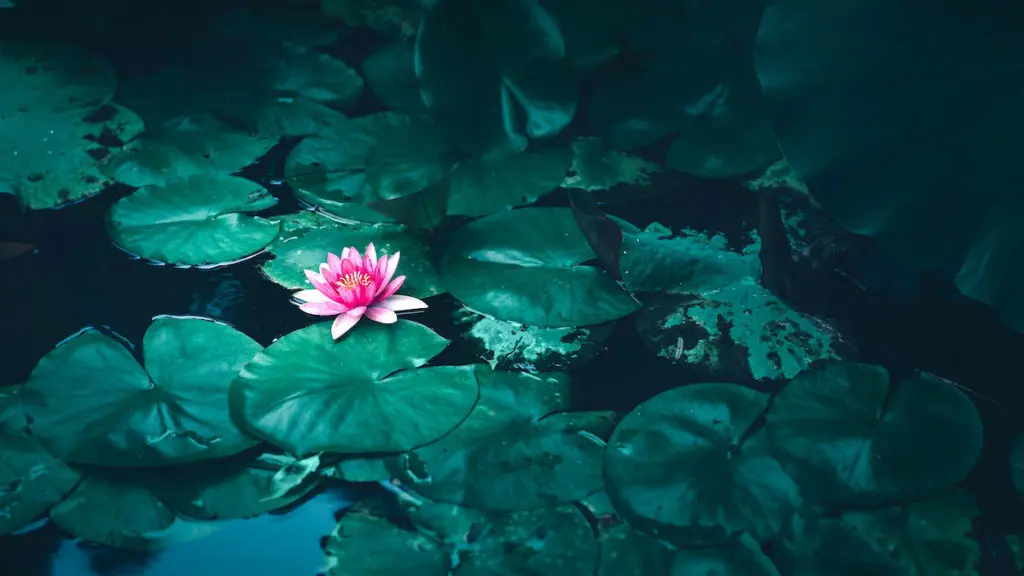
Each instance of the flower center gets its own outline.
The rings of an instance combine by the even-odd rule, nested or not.
[[[367,272],[357,271],[359,272],[348,273],[341,276],[338,281],[338,285],[349,290],[355,289],[357,285],[368,286],[372,281],[371,277]]]

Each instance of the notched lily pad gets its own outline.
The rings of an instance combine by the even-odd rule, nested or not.
[[[347,576],[355,574],[370,574],[384,576],[399,576],[409,574],[428,576],[446,576],[449,572],[448,556],[441,546],[433,540],[416,532],[403,529],[384,519],[361,511],[346,513],[327,540],[324,549],[327,556],[326,574],[330,576]]]
[[[275,206],[278,201],[260,185],[242,178],[231,176],[194,175],[173,181],[166,186],[146,186],[118,200],[109,210],[106,219],[107,230],[114,242],[128,252],[152,261],[185,266],[207,266],[229,264],[259,252],[277,237],[280,227],[276,221],[249,215]]]
[[[17,531],[45,513],[75,487],[80,478],[79,473],[53,457],[37,440],[22,429],[10,430],[0,430],[0,535]]]
[[[143,337],[142,367],[124,343],[93,328],[84,329],[57,345],[38,362],[24,387],[23,402],[32,434],[60,459],[69,462],[113,467],[166,465],[230,456],[255,445],[257,441],[237,429],[228,411],[228,387],[240,369],[262,347],[255,341],[227,325],[204,318],[157,316]]]
[[[555,508],[546,508],[493,518],[488,528],[469,553],[465,554],[459,567],[459,573],[463,575],[480,576],[499,574],[544,574],[573,575],[594,574],[598,565],[598,544],[586,519],[580,511],[571,505]]]

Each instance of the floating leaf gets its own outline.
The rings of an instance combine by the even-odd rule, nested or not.
[[[0,433],[0,535],[8,534],[23,528],[63,499],[79,481],[80,477],[78,473],[50,455],[37,440],[23,431],[2,429]]]
[[[742,534],[730,545],[715,548],[679,549],[675,555],[669,572],[670,576],[685,576],[693,574],[741,574],[745,576],[779,576],[779,571],[761,549],[757,541],[748,534]]]
[[[494,519],[470,553],[466,554],[459,568],[462,575],[478,576],[501,574],[595,574],[598,562],[598,544],[586,519],[576,507],[566,506],[558,508],[547,508],[526,512],[521,512]]]
[[[195,266],[227,264],[238,261],[263,249],[278,236],[279,224],[274,221],[248,215],[274,206],[278,201],[259,184],[234,176],[193,175],[170,183],[166,187],[146,186],[119,200],[110,208],[106,220],[108,232],[114,241],[126,251],[147,259],[164,263]]]
[[[112,547],[139,550],[155,550],[174,544],[205,537],[219,528],[219,524],[182,519],[143,484],[127,479],[94,475],[88,475],[66,499],[52,509],[50,516],[55,523],[78,538]]]
[[[210,116],[195,115],[181,117],[157,129],[147,132],[143,137],[132,142],[112,160],[107,170],[119,182],[136,187],[152,185],[166,186],[173,181],[193,175],[228,175],[238,171],[260,158],[277,143],[275,139],[256,136],[232,129]]]
[[[569,172],[562,184],[563,187],[584,189],[590,191],[607,190],[621,184],[644,186],[650,184],[652,175],[661,171],[661,167],[655,163],[646,161],[642,157],[624,153],[613,148],[599,138],[586,137],[575,139],[572,145],[574,156]]]
[[[606,414],[594,412],[547,414],[566,405],[567,380],[559,375],[532,376],[520,373],[493,372],[482,368],[478,370],[480,401],[467,418],[449,435],[409,453],[403,472],[414,490],[431,499],[485,510],[504,511],[523,510],[566,503],[596,491],[602,484],[600,465],[604,437],[612,425]]]
[[[41,359],[25,384],[23,402],[32,434],[60,459],[70,462],[114,467],[167,465],[230,456],[255,445],[256,441],[237,429],[229,416],[227,390],[238,371],[262,347],[249,337],[224,324],[201,318],[157,317],[143,336],[143,369],[122,342],[89,327],[61,343]]]
[[[346,247],[353,246],[362,247],[373,241],[378,254],[401,252],[400,274],[408,276],[401,292],[420,299],[444,293],[427,247],[414,236],[395,227],[377,227],[353,225],[342,225],[331,222],[310,228],[300,227],[293,230],[284,241],[273,245],[269,251],[274,257],[262,265],[262,271],[272,281],[290,290],[296,290],[310,287],[303,270],[318,270],[320,264],[326,262],[328,251],[338,255]]]
[[[421,97],[415,67],[415,50],[404,42],[393,42],[379,49],[363,61],[362,69],[371,90],[387,107],[412,116],[419,116],[428,112]]]
[[[600,563],[597,576],[642,576],[667,575],[672,559],[672,550],[660,541],[634,529],[626,524],[619,524],[602,530],[599,537],[600,551]]]
[[[457,426],[476,403],[478,392],[473,367],[438,366],[412,371],[446,348],[448,341],[421,324],[403,320],[391,325],[362,324],[336,343],[331,336],[330,322],[315,324],[285,335],[256,356],[244,368],[230,390],[233,414],[253,433],[299,457],[319,452],[363,453],[404,451],[437,439]]]
[[[555,190],[563,181],[572,160],[571,150],[563,148],[551,148],[539,150],[469,161],[460,164],[452,171],[448,213],[454,215],[481,216],[532,203],[539,198]]]
[[[447,553],[434,541],[415,532],[402,529],[384,519],[361,512],[351,512],[343,516],[334,532],[327,539],[324,549],[328,560],[325,572],[329,576],[348,576],[354,574],[371,574],[383,576],[396,576],[411,574],[426,576],[446,576],[449,572]]]
[[[471,222],[451,235],[441,272],[442,282],[452,295],[471,309],[498,319],[543,327],[572,327],[598,324],[619,318],[636,310],[639,305],[604,270],[580,264],[596,257],[578,227],[570,210],[563,208],[527,208],[493,215]]]
[[[604,462],[609,493],[618,508],[630,522],[659,536],[685,545],[716,545],[747,531],[762,540],[773,537],[790,515],[802,505],[801,491],[769,452],[762,433],[750,435],[751,428],[767,407],[769,395],[731,384],[708,383],[685,386],[666,391],[643,403],[623,418],[610,439]]]
[[[969,399],[952,384],[932,375],[917,373],[894,385],[890,384],[888,372],[882,367],[855,363],[830,363],[797,375],[776,397],[767,416],[766,433],[773,450],[808,495],[827,502],[856,505],[922,497],[938,493],[960,482],[973,467],[982,447],[982,424],[976,409]]]

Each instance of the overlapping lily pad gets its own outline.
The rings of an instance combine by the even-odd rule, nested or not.
[[[792,513],[802,505],[801,491],[769,451],[764,436],[750,431],[768,405],[768,395],[732,384],[707,383],[675,388],[646,401],[625,417],[615,430],[605,454],[604,467],[609,493],[618,508],[631,523],[677,543],[695,545],[721,544],[734,535],[750,533],[761,539],[773,537]]]
[[[785,573],[797,576],[811,576],[821,574],[867,574],[926,576],[932,574],[978,574],[978,564],[981,554],[978,542],[971,537],[973,521],[980,514],[972,496],[966,492],[956,491],[944,494],[934,499],[874,510],[842,512],[838,518],[795,518],[785,536],[776,547],[778,560]]]
[[[108,231],[113,240],[126,251],[149,260],[177,265],[204,266],[232,263],[260,251],[277,237],[280,225],[275,221],[248,215],[274,206],[278,201],[258,184],[235,176],[193,175],[186,178],[172,181],[165,186],[146,186],[121,199],[110,208],[106,221]]]
[[[433,259],[426,245],[410,232],[396,226],[373,226],[324,222],[309,222],[308,226],[297,223],[283,223],[291,229],[282,234],[281,240],[269,248],[273,258],[262,264],[262,271],[270,280],[286,288],[295,290],[310,287],[303,270],[318,270],[320,264],[326,262],[328,252],[339,254],[345,247],[354,246],[361,250],[368,244],[373,242],[378,254],[401,252],[400,267],[397,274],[408,276],[401,293],[421,298],[437,295],[444,291],[437,273],[432,263]]]
[[[421,97],[415,67],[415,49],[404,42],[393,42],[376,51],[362,62],[362,71],[372,92],[391,109],[413,116],[419,116],[428,112]]]
[[[60,501],[79,482],[80,474],[53,457],[35,438],[21,430],[2,429],[0,433],[0,499],[0,535],[7,534],[23,528]]]
[[[515,154],[511,154],[460,163],[452,172],[448,213],[454,215],[481,216],[529,204],[556,189],[563,181],[572,161],[572,152],[569,148],[556,147]]]
[[[5,88],[0,96],[0,149],[5,151],[0,157],[0,193],[16,194],[23,206],[32,209],[52,208],[97,194],[112,182],[101,169],[111,154],[117,152],[121,143],[135,137],[144,130],[142,123],[130,110],[109,103],[118,83],[112,68],[105,62],[77,47],[39,42],[0,41],[0,82]]]
[[[417,369],[445,348],[449,342],[422,324],[401,320],[388,326],[365,321],[336,343],[331,336],[330,322],[318,323],[283,336],[254,358],[240,373],[231,390],[231,406],[236,419],[254,434],[300,457],[322,451],[353,454],[405,451],[430,442],[455,429],[477,402],[478,390],[473,366],[442,366]]]
[[[224,324],[201,318],[157,317],[143,336],[142,367],[124,343],[90,327],[60,343],[39,361],[25,385],[22,399],[32,434],[57,457],[68,462],[114,467],[167,465],[229,456],[255,445],[257,441],[237,430],[228,411],[228,387],[240,368],[262,347],[245,335]]]
[[[438,543],[416,532],[403,529],[385,519],[362,512],[350,512],[343,517],[335,530],[326,541],[325,549],[328,559],[326,574],[333,576],[346,576],[352,574],[378,574],[382,576],[413,574],[428,576],[446,576],[449,572],[448,554]]]
[[[622,317],[636,310],[640,305],[603,270],[581,264],[596,257],[567,208],[526,208],[497,214],[473,221],[453,233],[449,240],[441,271],[443,284],[453,296],[471,309],[496,318],[541,327],[574,327],[598,324]]]
[[[669,572],[669,576],[687,576],[691,574],[734,574],[746,576],[779,576],[779,571],[769,558],[761,549],[759,543],[748,534],[743,534],[730,544],[722,547],[688,549],[683,547],[676,552]]]
[[[494,372],[480,366],[477,373],[480,384],[480,400],[467,419],[448,435],[408,454],[400,472],[413,489],[431,499],[485,510],[502,511],[526,510],[571,502],[599,489],[602,484],[600,462],[605,437],[612,427],[609,414],[600,412],[552,413],[564,408],[568,399],[568,380],[562,375],[531,375],[520,373]]]
[[[661,171],[660,165],[650,162],[639,156],[624,153],[615,149],[599,138],[588,137],[575,139],[572,145],[574,156],[569,172],[562,184],[563,187],[584,189],[589,191],[606,190],[621,184],[629,184],[641,186],[649,184],[652,175]]]
[[[481,576],[499,574],[594,574],[598,565],[598,544],[586,519],[574,506],[564,506],[556,508],[546,508],[494,518],[478,540],[470,553],[465,554],[459,568],[460,575]]]
[[[143,137],[132,142],[112,160],[105,170],[119,182],[136,187],[152,185],[166,186],[173,181],[195,175],[231,175],[259,159],[277,143],[277,139],[258,136],[236,130],[208,115],[193,115],[180,117],[163,125],[150,128]]]
[[[942,492],[959,482],[969,473],[979,455],[982,444],[982,425],[977,410],[969,399],[949,382],[925,373],[917,373],[897,383],[891,383],[888,372],[882,367],[856,363],[832,363],[807,371],[794,378],[776,397],[767,415],[766,432],[773,451],[809,496],[831,503],[858,505],[924,497]]]

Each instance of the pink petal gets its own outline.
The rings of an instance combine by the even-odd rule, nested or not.
[[[351,309],[347,312],[336,317],[331,327],[332,337],[336,340],[340,338],[359,322],[366,310],[365,306]]]
[[[329,301],[327,302],[308,302],[304,303],[299,306],[300,310],[310,314],[322,316],[333,316],[346,313],[349,309],[338,303]]]
[[[396,252],[388,259],[387,267],[379,284],[380,287],[378,295],[380,295],[380,291],[386,286],[388,286],[398,266],[400,258],[400,252]],[[390,295],[390,294],[379,297],[384,298]]]
[[[423,301],[413,297],[395,294],[379,302],[377,306],[389,309],[398,312],[425,309],[429,306]]]
[[[368,244],[368,245],[364,254],[363,264],[363,268],[371,272],[374,270],[377,262],[377,256],[375,248],[372,242]]]
[[[348,247],[344,247],[342,251],[340,257],[341,261],[347,259],[349,251],[352,249]]]
[[[318,290],[314,289],[307,289],[305,290],[301,290],[293,294],[293,298],[296,298],[305,302],[328,302],[332,301],[330,298]]]
[[[361,306],[367,306],[374,302],[374,295],[376,292],[376,283],[372,282],[366,286],[359,284],[352,291],[355,304]]]
[[[338,279],[338,275],[331,269],[328,263],[321,263],[319,269],[319,273],[324,279],[326,283],[332,285],[336,283]]]
[[[358,306],[356,297],[355,292],[345,288],[339,288],[337,292],[339,296],[337,301],[341,304],[349,308],[353,308]]]
[[[328,257],[327,261],[330,269],[334,272],[336,276],[340,276],[341,272],[341,260],[338,256],[333,253],[328,253]]]
[[[382,301],[394,295],[404,282],[407,276],[399,276],[390,282],[377,296],[376,301]]]
[[[347,259],[342,260],[341,271],[342,276],[356,272],[356,264],[354,264],[350,258],[345,258]]]
[[[355,247],[351,247],[348,252],[347,258],[354,266],[359,267],[362,262],[362,258],[359,252]]]
[[[397,316],[394,311],[386,308],[378,307],[369,307],[366,312],[367,317],[374,321],[385,324],[389,324],[397,322]]]
[[[373,275],[379,287],[387,283],[383,281],[383,276],[387,266],[389,256],[385,254],[379,257],[378,261],[373,271]]]
[[[310,282],[316,289],[324,294],[329,298],[333,300],[339,299],[338,293],[331,284],[326,283],[325,279],[319,274],[310,270],[305,270],[305,275]]]

